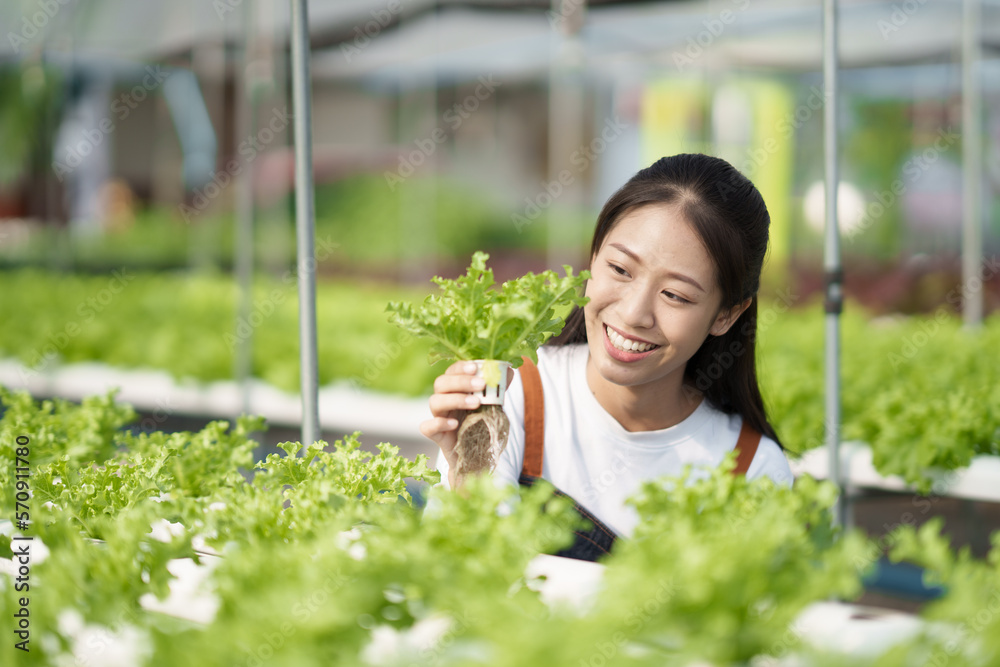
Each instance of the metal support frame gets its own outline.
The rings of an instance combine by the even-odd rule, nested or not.
[[[307,0],[291,0],[291,37],[295,158],[297,254],[297,268],[299,307],[301,388],[303,413],[301,440],[304,447],[319,439],[318,396],[318,368],[316,306],[314,192],[312,168],[312,144],[308,17]]]
[[[235,227],[234,267],[239,291],[237,307],[238,319],[236,324],[235,376],[241,391],[240,408],[243,414],[251,413],[250,396],[250,384],[252,372],[253,329],[240,336],[239,322],[249,322],[253,308],[254,235],[253,164],[251,162],[237,180]],[[255,96],[246,74],[247,67],[253,57],[254,48],[253,41],[254,27],[252,15],[254,10],[254,0],[247,0],[243,8],[243,38],[241,51],[237,61],[241,74],[236,77],[238,92],[236,98],[236,131],[237,141],[255,132]]]
[[[584,111],[586,105],[585,48],[580,33],[586,21],[587,0],[552,0],[550,15],[550,59],[548,75],[548,113],[547,184],[560,183],[562,172],[569,171],[570,156],[584,139],[585,126]],[[562,205],[552,205],[548,210],[546,250],[546,261],[548,268],[556,269],[562,265],[575,263],[576,258],[570,250],[578,241],[573,218],[579,214],[582,186],[579,182],[563,182]]]
[[[826,275],[825,328],[825,423],[826,445],[829,458],[829,478],[842,490],[834,508],[834,522],[840,525],[846,524],[848,501],[841,479],[839,461],[841,411],[840,396],[840,316],[843,302],[842,273],[839,238],[838,205],[839,175],[838,170],[838,101],[837,0],[824,0],[824,12],[823,67],[826,101],[824,112],[825,200],[826,212],[824,250],[824,266]]]
[[[979,73],[980,45],[981,0],[964,0],[962,20],[962,130],[963,174],[962,275],[963,279],[962,302],[963,321],[967,328],[978,328],[983,320],[984,298],[980,274],[983,257],[983,225],[981,211],[982,173],[982,145],[980,111],[982,105]],[[978,283],[980,288],[973,288]]]

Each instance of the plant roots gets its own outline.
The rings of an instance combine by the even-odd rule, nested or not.
[[[509,431],[509,421],[501,406],[495,405],[483,405],[474,411],[468,413],[458,429],[456,449],[458,460],[456,472],[460,476],[487,471],[493,471],[507,443]]]

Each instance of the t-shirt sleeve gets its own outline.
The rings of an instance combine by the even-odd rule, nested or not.
[[[494,474],[495,479],[517,486],[523,464],[524,446],[524,395],[520,372],[516,370],[514,379],[506,391],[504,401],[504,410],[510,422],[508,441],[506,446],[499,458]]]
[[[777,485],[789,486],[793,483],[794,478],[786,457],[782,450],[774,440],[766,436],[762,436],[759,446],[746,475],[749,480],[765,477],[770,477]]]
[[[442,451],[439,448],[436,463],[436,468],[439,472],[441,476],[440,486],[442,486],[447,489],[450,489],[449,476],[450,468]]]

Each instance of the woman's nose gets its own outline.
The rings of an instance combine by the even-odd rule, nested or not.
[[[645,329],[653,327],[655,323],[655,319],[652,306],[653,302],[648,289],[633,283],[620,292],[619,310],[624,325],[638,329]]]

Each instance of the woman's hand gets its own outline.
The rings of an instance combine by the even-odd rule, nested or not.
[[[466,414],[480,406],[480,397],[475,393],[485,389],[485,381],[476,375],[476,363],[469,361],[458,361],[451,365],[434,383],[434,392],[429,401],[432,418],[421,423],[420,430],[423,435],[437,443],[449,465],[449,481],[451,488],[457,488],[459,480],[456,479],[457,457],[455,450],[458,429]],[[512,381],[514,375],[513,370],[508,370],[507,385]]]

